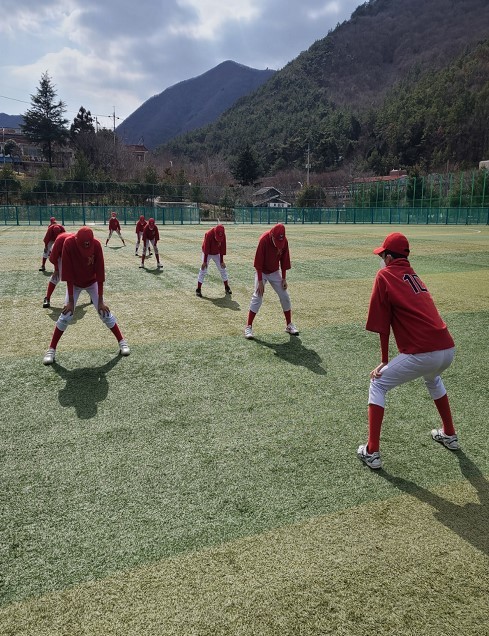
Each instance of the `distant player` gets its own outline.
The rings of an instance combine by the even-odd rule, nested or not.
[[[65,228],[57,222],[55,217],[50,217],[50,224],[48,227],[43,240],[44,244],[44,249],[42,257],[42,263],[39,271],[45,272],[45,265],[56,238],[60,233],[65,232]]]
[[[61,258],[61,279],[67,283],[67,288],[65,305],[56,323],[49,348],[43,359],[44,365],[50,365],[54,363],[58,342],[72,320],[80,292],[86,290],[101,319],[112,332],[117,339],[121,355],[126,356],[130,355],[130,350],[118,327],[116,319],[104,301],[103,290],[105,275],[103,251],[100,241],[94,238],[92,229],[85,227],[81,227],[76,234],[65,238]]]
[[[440,315],[428,290],[411,266],[408,258],[410,251],[408,240],[403,234],[396,232],[388,235],[381,246],[375,249],[374,253],[380,256],[384,265],[376,275],[370,301],[366,329],[380,334],[381,362],[370,374],[368,417],[369,432],[367,444],[359,446],[357,456],[371,469],[380,469],[382,465],[379,451],[381,430],[387,392],[402,384],[422,377],[430,395],[436,406],[442,421],[442,428],[431,430],[432,438],[451,450],[457,450],[459,446],[446,390],[440,375],[452,363],[455,351],[453,339]],[[391,328],[400,354],[389,361],[389,337]]]
[[[57,237],[55,241],[49,257],[50,262],[54,265],[54,271],[48,283],[46,294],[43,303],[43,308],[50,308],[50,299],[60,279],[61,261],[61,257],[63,245],[66,238],[73,235],[72,233],[62,232]]]
[[[150,250],[151,244],[157,261],[157,269],[163,268],[163,265],[160,263],[159,252],[157,245],[159,238],[159,232],[157,227],[153,218],[149,218],[148,222],[143,231],[143,253],[140,268],[144,268],[144,263],[146,255],[147,250],[151,251]]]
[[[114,210],[111,214],[108,225],[109,229],[109,234],[105,244],[107,246],[113,232],[116,232],[125,247],[126,244],[121,234],[121,227],[115,211]]]
[[[246,339],[253,339],[252,324],[262,304],[266,281],[270,284],[279,297],[286,321],[286,332],[292,335],[299,335],[299,332],[291,321],[291,301],[287,289],[286,273],[291,267],[288,241],[285,235],[285,228],[283,224],[277,224],[268,231],[261,235],[255,255],[254,263],[255,271],[255,289],[251,299],[247,324],[244,334]]]
[[[138,257],[138,252],[140,244],[143,239],[143,235],[144,229],[147,224],[147,222],[144,215],[141,215],[136,225],[136,229],[135,230],[137,238],[135,252],[135,256]],[[148,257],[152,256],[151,250],[149,250]],[[143,243],[143,249],[144,247],[144,241]]]
[[[201,287],[208,272],[208,265],[209,259],[214,262],[221,276],[224,286],[226,294],[233,294],[229,286],[227,269],[224,260],[226,253],[226,241],[225,228],[220,224],[205,233],[202,245],[202,264],[199,271],[196,295],[202,297]]]

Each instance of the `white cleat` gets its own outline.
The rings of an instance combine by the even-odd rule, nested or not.
[[[289,323],[286,328],[285,331],[291,335],[299,336],[299,332],[293,323]]]
[[[46,365],[50,365],[54,363],[56,350],[53,348],[49,348],[44,356],[43,360],[43,364]]]
[[[125,339],[124,339],[119,342],[120,355],[125,356],[129,356],[130,354],[130,349]]]
[[[244,335],[246,339],[253,339],[254,337],[251,325],[247,325],[244,331]]]
[[[444,433],[442,429],[433,429],[431,432],[432,439],[442,444],[450,450],[459,450],[460,446],[458,440],[458,438],[456,434],[449,436]]]

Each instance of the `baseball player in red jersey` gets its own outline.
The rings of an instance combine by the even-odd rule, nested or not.
[[[50,225],[49,225],[43,240],[44,244],[44,249],[42,257],[42,264],[38,271],[45,271],[45,265],[56,238],[60,233],[65,232],[65,228],[57,222],[55,217],[51,217],[50,220]]]
[[[43,303],[43,308],[50,308],[50,299],[53,292],[60,279],[61,261],[61,257],[63,245],[66,238],[73,235],[72,233],[63,232],[57,236],[50,254],[49,259],[54,266],[54,271],[48,283],[47,291]]]
[[[77,301],[81,291],[86,290],[98,312],[101,319],[114,334],[118,342],[121,355],[126,356],[130,354],[130,350],[118,327],[116,319],[104,301],[103,294],[103,286],[105,278],[103,250],[99,240],[94,238],[93,231],[87,227],[81,227],[76,234],[65,238],[61,258],[61,279],[67,282],[67,289],[65,305],[56,323],[50,345],[43,359],[45,365],[54,364],[57,345],[61,337],[71,321],[75,310]]]
[[[202,264],[199,272],[196,293],[197,297],[202,297],[201,287],[208,272],[208,265],[209,259],[214,261],[219,272],[224,285],[226,294],[233,294],[229,286],[227,270],[224,261],[224,257],[226,254],[226,238],[224,226],[219,225],[205,233],[202,245]]]
[[[285,317],[286,325],[285,331],[292,335],[299,335],[299,332],[291,321],[291,301],[287,290],[286,271],[291,268],[288,241],[285,235],[285,228],[283,224],[277,224],[268,231],[261,235],[257,248],[254,261],[255,272],[255,289],[250,304],[247,324],[244,334],[246,339],[254,339],[252,327],[253,321],[262,304],[266,281],[268,281],[279,297]]]
[[[149,218],[147,225],[144,227],[143,234],[143,253],[140,268],[144,268],[144,263],[146,255],[147,248],[151,254],[150,245],[153,245],[153,249],[157,262],[157,268],[159,269],[164,267],[160,262],[159,253],[157,243],[159,240],[159,233],[158,229],[153,218]]]
[[[137,238],[135,253],[136,258],[138,256],[138,252],[141,241],[143,239],[143,235],[144,229],[147,223],[145,219],[144,215],[141,215],[136,225],[136,229],[135,230]],[[149,250],[148,257],[152,255],[151,250]],[[143,246],[144,248],[144,241]]]
[[[117,214],[113,211],[111,214],[108,225],[109,229],[109,235],[105,242],[106,247],[111,237],[113,232],[116,232],[121,240],[124,246],[126,245],[124,240],[121,234],[121,228],[119,220],[117,218]]]
[[[367,444],[359,446],[357,456],[372,469],[380,469],[382,465],[379,451],[381,429],[387,392],[400,385],[422,377],[442,419],[442,428],[430,431],[432,438],[451,450],[457,450],[459,445],[453,422],[446,390],[440,375],[453,361],[455,350],[454,342],[426,287],[411,266],[408,258],[410,251],[408,239],[401,233],[395,232],[387,236],[382,246],[375,249],[374,253],[380,256],[385,265],[376,275],[370,301],[366,329],[380,334],[381,362],[370,374],[368,417],[369,432]],[[400,354],[388,361],[389,336],[391,328]]]

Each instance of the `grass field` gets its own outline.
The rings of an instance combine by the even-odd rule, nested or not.
[[[382,437],[383,471],[372,472],[355,458],[357,446],[365,441],[368,373],[380,361],[378,336],[364,331],[371,285],[380,261],[371,252],[393,228],[384,226],[294,226],[287,229],[292,259],[289,286],[299,338],[289,337],[277,298],[269,287],[254,326],[255,342],[242,337],[253,283],[253,255],[262,226],[229,226],[227,261],[233,295],[227,299],[213,263],[200,300],[195,291],[204,226],[162,226],[160,248],[164,269],[157,273],[153,256],[144,272],[133,254],[133,228],[122,228],[129,246],[123,249],[115,235],[106,251],[106,299],[131,347],[131,356],[120,358],[115,340],[82,294],[75,319],[59,343],[56,364],[46,368],[41,362],[65,296],[61,285],[54,291],[50,309],[41,309],[49,273],[39,273],[44,227],[0,227],[1,422],[0,447],[0,632],[3,636],[344,635],[488,635],[489,629],[489,449],[487,428],[489,360],[489,227],[401,227],[411,240],[411,263],[432,294],[458,346],[455,362],[444,374],[462,449],[455,454],[430,440],[430,429],[438,425],[437,413],[422,382],[405,385],[389,395]],[[96,236],[104,242],[106,228],[95,228]]]

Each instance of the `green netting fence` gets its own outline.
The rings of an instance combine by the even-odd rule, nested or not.
[[[292,224],[362,224],[471,225],[489,224],[489,207],[435,207],[329,208],[303,208],[237,207],[232,210],[227,210],[225,215],[226,221],[238,224],[273,224],[277,223]],[[61,206],[53,205],[41,206],[0,206],[0,223],[7,225],[48,225],[50,217],[54,217],[65,226],[78,226],[88,224],[107,224],[112,211],[116,211],[121,225],[134,225],[141,214],[147,219],[152,217],[159,225],[185,225],[201,223],[201,209],[197,206],[150,207],[146,206]]]
[[[0,221],[5,225],[48,225],[50,218],[54,216],[63,226],[94,224],[107,224],[112,212],[116,212],[121,225],[129,225],[136,224],[140,216],[144,215],[146,219],[154,218],[157,224],[163,225],[168,224],[200,224],[200,213],[197,206],[172,206],[164,207],[142,206],[70,206],[48,205],[43,206],[31,205],[12,205],[10,206],[0,206]]]
[[[293,224],[404,224],[417,224],[454,225],[489,224],[489,207],[435,208],[408,208],[402,207],[382,208],[272,208],[241,207],[234,210],[234,222],[245,224],[272,224],[276,223]]]

